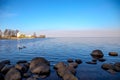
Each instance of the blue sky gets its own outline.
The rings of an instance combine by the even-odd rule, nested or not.
[[[18,29],[22,32],[27,34],[31,34],[34,32],[36,32],[38,34],[45,34],[49,36],[64,36],[62,35],[68,36],[72,35],[73,36],[75,35],[84,37],[85,36],[109,36],[119,36],[120,34],[120,0],[0,0],[0,29],[4,30],[4,29],[8,28],[9,29]],[[80,35],[83,34],[85,35]]]

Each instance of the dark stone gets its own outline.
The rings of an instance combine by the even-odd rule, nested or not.
[[[102,58],[104,56],[102,51],[100,50],[93,50],[91,54],[92,57],[98,59],[98,58]]]
[[[25,80],[38,80],[36,78],[32,77],[28,78]]]
[[[112,74],[115,74],[116,72],[116,71],[112,69],[108,69],[107,71]]]
[[[77,68],[78,64],[75,62],[71,62],[73,63],[69,63],[68,66],[75,68]]]
[[[73,75],[73,74],[69,72],[65,72],[64,77],[63,75],[63,80],[78,80],[78,78]]]
[[[4,80],[4,76],[1,72],[0,75],[0,80]]]
[[[101,59],[97,59],[101,62],[103,62],[107,60],[103,58],[99,58]]]
[[[1,73],[6,74],[10,69],[14,67],[14,65],[6,65],[1,69]]]
[[[91,61],[89,61],[85,63],[89,64],[96,64],[98,63]]]
[[[21,80],[22,77],[21,74],[17,69],[13,68],[9,70],[5,76],[5,80]]]
[[[0,62],[1,63],[6,64],[10,64],[10,60],[4,60]]]
[[[50,65],[49,61],[48,61],[44,58],[41,57],[37,57],[33,59],[32,60],[30,63],[30,71],[35,74],[39,74],[40,77],[41,75],[41,77],[46,76],[47,77],[49,75],[50,71]],[[42,75],[43,75],[44,76],[42,76]]]
[[[25,67],[25,64],[21,64],[23,63],[19,64],[16,64],[15,67],[17,69],[23,73],[27,72],[28,69],[26,65]]]
[[[1,70],[5,65],[4,63],[0,63],[0,72]]]
[[[120,72],[120,62],[116,62],[114,65],[115,71]]]
[[[92,61],[93,62],[97,62],[97,59],[93,58]]]
[[[29,73],[24,73],[23,76],[25,78],[27,78],[31,76],[33,74]]]
[[[20,60],[16,63],[18,64],[23,63],[27,63],[27,61],[25,60]]]
[[[105,63],[101,66],[102,68],[102,69],[106,70],[113,69],[114,71],[114,66],[111,64]]]
[[[118,56],[118,53],[116,52],[109,52],[109,55],[112,56]]]
[[[78,59],[75,60],[76,63],[81,64],[82,62],[82,60]]]
[[[65,68],[67,66],[63,63],[65,62],[61,62],[57,63],[54,67],[54,69]]]
[[[70,63],[73,62],[73,58],[72,60],[71,58],[66,61]]]
[[[65,68],[73,74],[77,73],[76,72],[75,68],[74,68],[70,66],[69,66]]]

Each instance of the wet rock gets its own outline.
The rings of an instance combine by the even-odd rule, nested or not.
[[[25,64],[24,64],[20,63],[22,64],[17,64],[16,63],[15,68],[19,70],[23,73],[27,72],[28,69],[26,65],[25,67]]]
[[[92,61],[93,62],[97,62],[97,59],[93,58]]]
[[[72,74],[70,72],[66,72],[63,77],[63,80],[77,80],[79,79]]]
[[[112,69],[108,69],[107,71],[112,74],[115,74],[116,72],[116,71]]]
[[[101,68],[105,70],[114,69],[114,66],[111,64],[105,63],[100,67],[103,67]]]
[[[1,73],[6,74],[10,69],[14,67],[14,65],[6,65],[1,69]]]
[[[5,80],[21,80],[22,77],[21,74],[17,69],[13,68],[9,70],[5,76]]]
[[[25,78],[27,78],[31,76],[31,73],[24,73],[23,76]]]
[[[74,68],[70,66],[69,65],[66,69],[72,73],[73,74],[77,73],[76,72],[75,68]]]
[[[32,60],[30,63],[30,68],[37,65],[38,64],[43,63],[49,65],[50,65],[49,60],[48,62],[45,58],[41,57],[37,57],[33,59]]]
[[[63,68],[65,68],[67,66],[63,63],[65,62],[61,62],[57,63],[54,67],[54,69]]]
[[[46,73],[46,74],[50,72],[50,67],[48,65],[44,64],[41,64],[37,65],[32,69],[31,70],[32,73],[37,74],[41,74],[41,75]]]
[[[10,60],[4,60],[0,62],[1,63],[6,64],[10,64]]]
[[[89,64],[97,64],[97,62],[89,61],[85,63]]]
[[[4,63],[0,63],[0,72],[1,70],[5,65]]]
[[[102,51],[100,50],[93,50],[91,54],[92,57],[98,59],[98,58],[102,58],[104,56]]]
[[[0,80],[4,80],[4,76],[1,72],[0,75]]]
[[[101,62],[103,62],[107,60],[103,58],[99,58],[101,59],[97,59]]]
[[[70,63],[73,62],[73,58],[72,60],[71,58],[66,61]]]
[[[75,68],[77,68],[78,64],[75,62],[71,62],[73,63],[69,63],[68,66]]]
[[[34,74],[39,74],[42,78],[44,76],[48,76],[50,72],[50,65],[49,60],[48,62],[45,58],[39,57],[37,57],[33,59],[32,60],[30,63],[30,71]],[[43,76],[42,77],[42,75],[43,75]]]
[[[118,53],[116,52],[109,52],[109,55],[112,56],[118,56]]]
[[[36,78],[32,77],[28,78],[25,80],[38,80]]]
[[[75,60],[76,63],[81,64],[82,62],[82,60],[78,59]]]
[[[116,62],[114,65],[115,71],[120,72],[120,62]]]
[[[18,64],[23,63],[27,63],[27,61],[25,60],[20,60],[16,63]]]

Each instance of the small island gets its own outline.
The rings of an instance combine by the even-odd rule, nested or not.
[[[31,35],[27,35],[23,33],[22,34],[19,30],[5,29],[5,31],[3,33],[1,29],[0,31],[0,39],[15,39],[28,38],[45,38],[46,36],[45,35],[41,35],[37,36],[35,32]]]

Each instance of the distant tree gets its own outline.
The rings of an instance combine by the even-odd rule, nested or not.
[[[36,38],[37,37],[35,31],[32,36],[32,37]]]
[[[0,29],[0,38],[2,38],[2,31]]]

